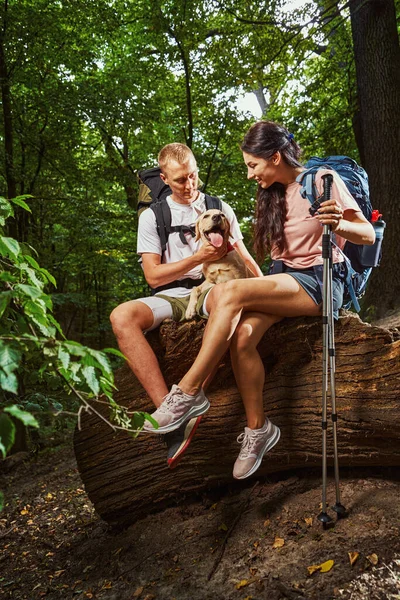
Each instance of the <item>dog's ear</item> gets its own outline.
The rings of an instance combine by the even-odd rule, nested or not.
[[[196,222],[195,225],[195,241],[198,241],[200,238],[201,237],[199,224],[200,220],[200,217],[199,217]]]

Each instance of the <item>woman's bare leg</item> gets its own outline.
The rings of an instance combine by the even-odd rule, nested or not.
[[[242,315],[248,312],[257,312],[278,317],[315,316],[320,315],[320,309],[295,279],[287,274],[280,274],[260,278],[236,280],[216,286],[211,290],[207,300],[207,308],[211,314],[204,334],[202,346],[198,355],[191,368],[179,383],[179,387],[186,393],[192,395],[197,394],[207,376],[216,366],[230,345],[233,335]]]
[[[232,366],[236,381],[245,409],[248,427],[252,429],[259,429],[263,427],[265,420],[263,401],[263,390],[265,378],[265,370],[260,356],[257,350],[257,346],[265,332],[273,325],[283,318],[278,316],[259,313],[246,313],[238,325],[232,340],[230,351]]]

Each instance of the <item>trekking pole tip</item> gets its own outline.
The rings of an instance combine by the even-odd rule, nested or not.
[[[331,507],[333,511],[335,511],[337,515],[337,519],[340,519],[344,518],[348,516],[348,513],[346,509],[341,503],[337,502],[336,504]]]
[[[333,519],[325,512],[321,512],[317,517],[318,520],[322,523],[323,527],[323,529],[326,529],[333,524]]]

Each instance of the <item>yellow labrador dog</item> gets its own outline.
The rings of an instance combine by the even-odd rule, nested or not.
[[[210,244],[217,248],[221,247],[224,243],[227,245],[227,254],[219,260],[203,263],[203,272],[205,280],[202,284],[192,289],[188,306],[185,315],[188,320],[194,317],[196,313],[196,307],[197,301],[201,293],[219,283],[223,283],[233,279],[245,278],[254,276],[246,266],[242,258],[229,243],[230,229],[229,221],[222,211],[215,209],[210,209],[200,215],[196,222],[196,241],[201,239],[204,244]]]

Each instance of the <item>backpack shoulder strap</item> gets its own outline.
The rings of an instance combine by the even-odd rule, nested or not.
[[[150,206],[154,213],[156,218],[157,232],[160,238],[162,254],[165,252],[170,233],[175,232],[179,233],[182,243],[186,244],[188,243],[185,237],[185,234],[190,234],[193,238],[195,235],[195,231],[193,226],[172,226],[171,224],[172,220],[170,208],[165,197],[160,200],[151,203]],[[222,201],[217,197],[205,195],[206,209],[215,209],[222,210]]]
[[[301,186],[300,192],[303,198],[307,198],[312,206],[318,197],[318,191],[316,187],[315,180],[315,175],[318,169],[312,167],[304,171],[297,176],[296,180]]]
[[[221,210],[222,210],[222,203],[221,201],[218,197],[210,196],[206,194],[205,195],[206,210],[214,209]]]
[[[154,213],[156,218],[157,232],[160,238],[162,253],[164,253],[166,249],[166,245],[168,240],[169,235],[171,232],[171,213],[170,208],[166,200],[164,199],[157,202],[153,202],[150,206]]]

